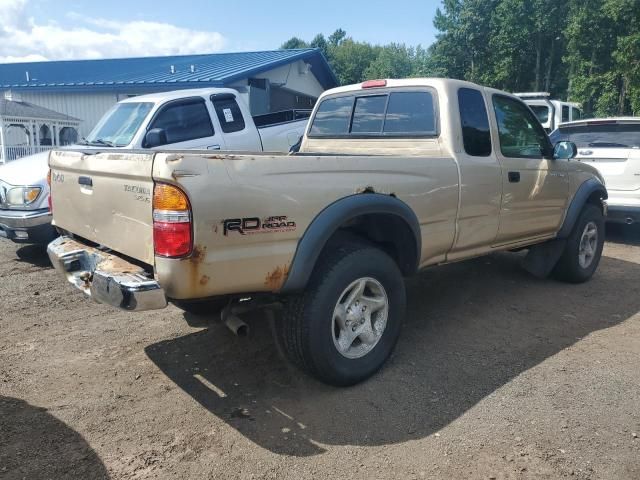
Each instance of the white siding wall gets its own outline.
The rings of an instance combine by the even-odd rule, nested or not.
[[[47,93],[21,92],[21,96],[23,101],[29,102],[82,120],[79,130],[80,137],[86,136],[97,122],[107,110],[113,106],[119,99],[116,93],[84,93],[80,92],[58,93]]]
[[[297,61],[297,62],[279,67],[261,74],[256,75],[256,78],[264,78],[269,79],[270,83],[281,87],[313,97],[319,97],[324,90],[321,84],[318,82],[311,69],[307,70],[303,61]]]

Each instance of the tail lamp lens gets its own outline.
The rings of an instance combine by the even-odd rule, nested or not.
[[[157,256],[174,258],[188,255],[192,249],[192,229],[190,205],[186,194],[176,186],[165,184],[158,184],[154,185],[153,206],[154,251]]]

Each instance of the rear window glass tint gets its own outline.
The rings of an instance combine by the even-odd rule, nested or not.
[[[387,96],[379,96],[361,97],[357,98],[354,111],[351,130],[352,133],[380,133],[383,127],[385,115],[385,111]]]
[[[350,120],[354,98],[353,96],[344,97],[330,98],[323,101],[318,108],[310,133],[312,135],[344,135],[348,134]]]
[[[436,134],[436,128],[434,102],[432,95],[428,92],[394,92],[390,94],[384,126],[384,133],[399,134],[416,134],[431,135]]]
[[[578,148],[640,148],[640,123],[635,123],[624,124],[613,123],[609,124],[593,124],[570,126],[562,126],[553,132],[550,137],[552,142],[556,143],[560,141],[571,141],[575,143]]]
[[[245,123],[242,114],[238,105],[234,98],[226,98],[216,99],[215,96],[212,100],[221,128],[224,133],[231,133],[243,130],[245,127]]]

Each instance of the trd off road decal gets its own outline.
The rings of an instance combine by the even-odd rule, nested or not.
[[[286,216],[272,216],[261,219],[258,217],[251,217],[227,219],[223,220],[223,232],[225,236],[232,232],[236,232],[242,235],[249,234],[283,232],[292,231],[296,229],[296,222],[291,220]]]

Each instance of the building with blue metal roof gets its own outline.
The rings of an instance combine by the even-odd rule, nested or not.
[[[202,87],[228,87],[236,89],[249,105],[254,115],[292,108],[310,108],[324,90],[338,85],[336,77],[319,49],[294,49],[287,50],[113,59],[59,61],[0,64],[0,91],[11,92],[11,97],[81,119],[80,135],[86,135],[107,109],[123,98],[153,92]]]

